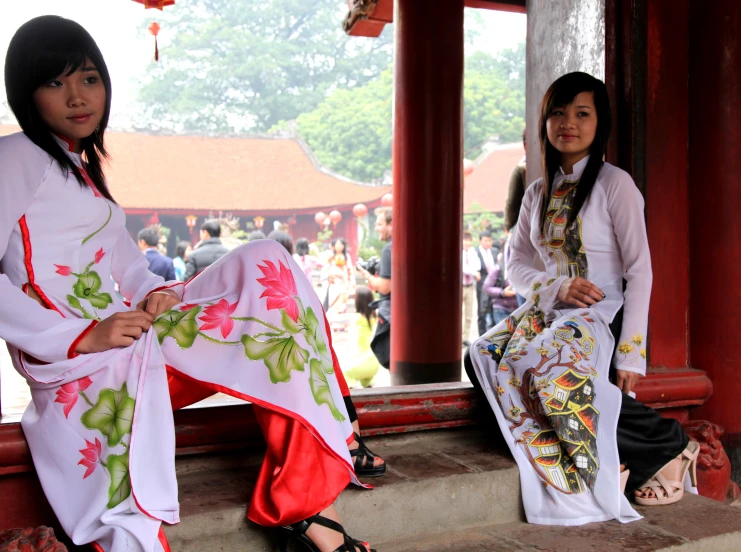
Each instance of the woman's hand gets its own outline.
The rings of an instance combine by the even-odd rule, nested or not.
[[[565,279],[561,286],[558,294],[558,298],[561,302],[573,305],[582,308],[586,308],[600,301],[605,298],[605,294],[595,285],[583,278],[579,277]]]
[[[616,384],[618,388],[622,391],[627,394],[631,392],[634,388],[638,382],[640,378],[640,374],[633,372],[621,370],[617,370],[617,379]]]
[[[117,347],[128,347],[141,337],[151,326],[154,318],[151,314],[141,310],[116,313],[103,320],[82,339],[77,347],[76,352],[81,354],[102,352]]]
[[[137,305],[137,309],[144,311],[151,315],[153,318],[157,318],[161,314],[170,310],[177,304],[182,302],[182,301],[175,291],[168,290],[163,290],[152,293],[147,299],[142,301]]]

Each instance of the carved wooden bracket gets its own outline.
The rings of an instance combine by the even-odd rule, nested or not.
[[[360,20],[368,19],[377,7],[378,0],[353,0],[352,5],[350,8],[343,21],[343,29],[348,35],[356,22]]]

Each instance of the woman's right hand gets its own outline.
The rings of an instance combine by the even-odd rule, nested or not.
[[[564,280],[559,290],[558,299],[562,302],[582,308],[586,308],[600,301],[605,298],[604,293],[597,286],[585,279],[580,277],[575,277]]]
[[[125,312],[119,312],[103,320],[82,339],[77,347],[76,352],[82,354],[102,352],[117,347],[128,347],[141,337],[143,333],[149,330],[154,319],[153,315],[141,310],[136,310]]]

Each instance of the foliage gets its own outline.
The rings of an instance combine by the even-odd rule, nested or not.
[[[478,246],[478,235],[486,229],[493,233],[494,243],[497,247],[504,236],[503,217],[493,212],[485,210],[479,203],[473,203],[470,208],[471,212],[464,215],[464,228],[473,234],[474,242],[474,246]]]
[[[190,132],[223,133],[245,130],[263,132],[282,120],[290,120],[313,109],[334,89],[352,88],[366,83],[390,64],[392,52],[391,30],[387,30],[377,39],[361,39],[346,35],[340,25],[346,6],[334,0],[192,0],[160,15],[162,61],[150,65],[148,78],[142,83],[139,98],[143,106],[140,125],[145,129]]]
[[[379,181],[391,167],[393,85],[392,71],[390,67],[375,81],[351,90],[337,90],[312,111],[299,116],[297,120],[298,131],[321,163],[343,175],[365,182]],[[525,123],[524,45],[495,57],[481,52],[474,53],[467,61],[464,85],[464,148],[469,158],[477,157],[481,151],[480,146],[490,140],[502,143],[520,142]]]

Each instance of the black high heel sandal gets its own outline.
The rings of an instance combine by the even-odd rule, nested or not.
[[[366,446],[364,442],[358,433],[354,433],[354,437],[358,444],[358,448],[354,450],[350,450],[351,457],[354,458],[354,469],[358,477],[376,477],[384,475],[386,470],[386,466],[385,461],[382,465],[375,466],[374,461],[376,457]]]
[[[290,526],[286,526],[280,527],[280,539],[279,548],[280,552],[287,552],[288,548],[288,543],[293,539],[300,543],[308,550],[312,552],[320,552],[318,547],[311,540],[306,534],[310,526],[315,523],[322,526],[342,534],[344,538],[344,544],[334,550],[334,552],[376,552],[375,549],[368,549],[365,542],[354,539],[347,535],[342,525],[332,520],[318,514]]]

